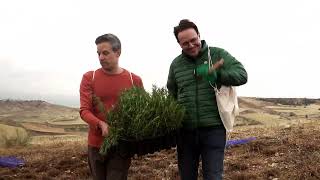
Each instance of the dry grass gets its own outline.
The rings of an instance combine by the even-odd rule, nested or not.
[[[22,126],[26,129],[33,131],[40,132],[44,132],[53,133],[62,134],[66,133],[65,129],[61,128],[48,127],[46,124],[34,123],[27,122],[25,123],[21,123]]]
[[[320,113],[320,105],[314,104],[310,104],[312,105],[304,106],[291,106],[287,105],[275,106],[269,106],[266,108],[270,108],[276,111],[281,112],[293,112],[297,115],[315,114]]]
[[[225,179],[271,179],[275,178],[282,179],[320,179],[320,168],[319,163],[320,157],[319,153],[320,145],[320,134],[319,121],[314,122],[310,122],[299,126],[297,125],[287,128],[266,128],[262,129],[246,128],[237,131],[231,135],[232,138],[241,137],[250,137],[254,136],[259,138],[255,142],[242,146],[235,147],[227,150],[226,157],[226,172],[232,172]]]
[[[247,119],[251,119],[259,122],[263,124],[263,125],[268,127],[269,126],[277,126],[282,122],[278,119],[280,119],[280,117],[279,115],[275,115],[262,112],[258,112],[260,113],[249,113],[242,116],[246,117]]]
[[[299,126],[295,125],[287,128],[275,127],[266,128],[256,127],[244,127],[236,130],[230,134],[230,139],[235,139],[251,137],[257,137],[257,140],[245,145],[240,145],[226,149],[225,168],[225,179],[229,180],[240,179],[272,179],[276,178],[281,179],[320,179],[320,168],[319,164],[320,158],[320,121],[314,121]],[[87,166],[86,145],[85,141],[80,139],[74,141],[50,143],[46,144],[4,149],[0,149],[0,154],[5,155],[14,155],[26,159],[26,164],[24,167],[13,169],[4,168],[0,169],[0,178],[5,179],[48,179],[49,176],[52,179],[89,179],[89,171]],[[153,154],[134,158],[130,170],[129,179],[133,180],[138,179],[178,179],[177,161],[175,149],[171,149]]]
[[[236,120],[238,125],[233,132],[229,134],[229,139],[237,139],[254,137],[258,139],[245,145],[241,145],[226,149],[225,164],[225,179],[229,180],[284,179],[296,180],[305,179],[320,179],[320,114],[320,103],[305,106],[293,106],[277,105],[270,102],[260,101],[254,98],[242,98],[240,102],[241,110],[241,117]],[[25,166],[18,168],[0,168],[0,180],[21,179],[89,179],[90,175],[87,163],[86,144],[86,134],[80,132],[74,133],[65,132],[63,135],[32,136],[27,145],[4,148],[0,148],[0,156],[16,156],[22,158],[26,161]],[[0,114],[0,121],[8,123],[10,119],[17,118],[14,125],[21,125],[17,122],[26,120],[42,122],[48,126],[36,126],[36,130],[48,131],[54,128],[65,128],[69,125],[78,124],[79,119],[75,118],[76,110],[54,106],[52,110],[50,105],[42,102],[32,102],[44,108],[42,110],[23,107],[11,103],[5,112]],[[178,179],[176,149],[171,149],[153,154],[133,158],[132,165],[129,171],[129,180],[154,179],[165,180]],[[16,128],[7,132],[9,128],[0,125],[0,138],[6,135],[17,132]],[[26,113],[19,116],[18,110]],[[10,108],[16,111],[9,112]]]
[[[8,147],[18,145],[26,145],[30,137],[29,136],[26,130],[20,127],[16,127],[5,125],[0,124],[0,147]]]
[[[278,105],[271,105],[268,103],[270,105],[258,109],[254,109],[260,106],[252,106],[245,108],[237,119],[236,124],[243,125],[260,125],[264,127],[276,127],[281,126],[286,127],[295,124],[301,124],[306,123],[312,120],[320,120],[320,106],[316,104],[312,104],[307,106],[300,106]],[[260,105],[262,104],[264,103],[260,103]]]
[[[70,142],[72,143],[77,142],[82,143],[86,141],[87,140],[87,136],[84,132],[83,134],[75,135],[50,135],[34,136],[30,138],[29,145],[42,145],[59,144],[66,144]]]

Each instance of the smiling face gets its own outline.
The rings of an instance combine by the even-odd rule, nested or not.
[[[120,50],[114,51],[113,50],[111,44],[108,42],[103,42],[98,44],[97,45],[97,51],[100,63],[103,69],[108,72],[114,72],[118,70],[118,63],[120,55]]]
[[[192,57],[196,57],[199,53],[201,48],[201,42],[199,34],[192,28],[189,28],[180,32],[179,33],[177,37],[178,37],[180,47],[182,48],[183,52]]]

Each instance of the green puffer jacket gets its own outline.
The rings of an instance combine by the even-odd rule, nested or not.
[[[167,84],[168,91],[176,100],[186,108],[186,114],[183,123],[184,128],[191,129],[202,127],[218,126],[222,124],[219,114],[215,97],[215,94],[207,79],[195,75],[197,67],[208,63],[208,46],[204,40],[202,40],[202,48],[196,60],[183,53],[174,59],[170,67]],[[219,88],[221,85],[234,86],[244,85],[247,81],[247,73],[242,64],[238,61],[226,51],[220,48],[214,47],[210,47],[211,56],[213,64],[222,58],[224,59],[224,65],[212,73],[210,80],[212,84],[216,83]]]

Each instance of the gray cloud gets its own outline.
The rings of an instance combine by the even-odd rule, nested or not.
[[[65,73],[53,72],[33,71],[19,67],[18,67],[10,61],[3,58],[0,58],[0,99],[42,100],[57,104],[75,107],[79,107],[79,98],[78,91],[73,89],[78,89],[78,83],[71,84],[70,82],[75,82],[76,77],[76,83],[80,81],[78,77],[67,75],[62,75]],[[69,81],[73,78],[73,80]]]

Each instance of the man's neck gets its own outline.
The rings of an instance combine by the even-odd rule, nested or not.
[[[113,75],[122,73],[124,70],[120,67],[118,67],[112,70],[107,70],[103,68],[102,67],[103,72],[107,73],[108,74],[113,74]]]

